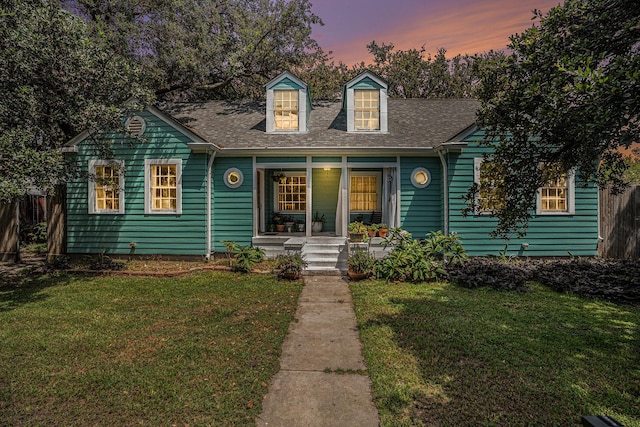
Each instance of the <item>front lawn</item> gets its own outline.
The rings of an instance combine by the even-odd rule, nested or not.
[[[19,285],[0,285],[0,425],[19,425],[252,425],[260,410],[269,379],[277,372],[281,345],[294,312],[301,287],[300,283],[278,282],[270,275],[245,275],[215,272],[201,272],[175,278],[113,277],[68,277],[28,280]]]
[[[356,313],[373,387],[375,402],[379,409],[383,426],[479,426],[580,425],[580,415],[611,415],[628,427],[640,426],[640,307],[610,303],[554,292],[535,284],[532,291],[524,293],[477,289],[466,289],[447,284],[388,284],[377,280],[352,284]]]

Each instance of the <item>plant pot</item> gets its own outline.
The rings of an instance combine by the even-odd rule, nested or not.
[[[388,229],[379,229],[378,232],[379,237],[384,238],[386,238]]]
[[[304,232],[305,230],[305,225],[304,223],[301,223],[297,224],[297,231],[300,232]]]
[[[373,238],[376,237],[376,231],[374,230],[368,230],[367,233],[368,231],[369,238]]]
[[[348,271],[348,275],[350,279],[355,281],[362,280],[367,278],[367,273],[357,273],[349,269]]]
[[[351,232],[353,233],[349,233],[349,238],[351,242],[359,243],[360,242],[364,242],[365,234],[366,233],[355,233]]]
[[[277,224],[276,226],[276,230],[279,232],[284,232],[285,226],[284,224]]]
[[[284,279],[291,280],[296,280],[300,278],[300,273],[298,272],[293,272],[291,273],[283,273],[282,276]]]
[[[293,231],[294,223],[295,222],[285,222],[285,225],[284,223],[287,232],[290,233]]]
[[[323,227],[323,222],[319,221],[320,222],[314,222],[316,221],[312,222],[312,232],[314,233],[318,233],[322,231]]]

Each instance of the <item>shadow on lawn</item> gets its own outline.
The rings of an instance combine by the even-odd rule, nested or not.
[[[28,270],[20,272],[21,273],[5,277],[0,285],[0,312],[4,312],[13,310],[23,305],[44,300],[47,296],[44,290],[50,287],[64,285],[69,283],[70,277],[63,275],[48,274],[40,268]]]
[[[395,342],[409,359],[420,377],[417,384],[392,388],[393,392],[381,397],[380,407],[385,406],[397,416],[409,416],[411,425],[575,425],[583,414],[594,413],[628,417],[633,423],[640,422],[640,410],[637,405],[637,397],[640,393],[640,377],[638,353],[640,346],[638,316],[633,314],[630,307],[563,296],[545,299],[530,298],[526,294],[497,293],[489,298],[479,295],[480,291],[464,291],[460,299],[442,295],[389,299],[398,312],[378,316],[365,324],[363,328],[376,328],[380,325],[391,328]]]

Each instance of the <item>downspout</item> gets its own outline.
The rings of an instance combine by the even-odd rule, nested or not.
[[[213,162],[215,158],[216,152],[212,150],[209,153],[209,159],[207,169],[207,202],[206,229],[207,252],[205,255],[205,260],[209,261],[211,256],[212,248],[211,224],[212,216],[212,168]]]
[[[437,152],[440,159],[442,165],[443,177],[443,184],[444,198],[443,202],[444,216],[444,222],[443,226],[445,235],[449,235],[449,196],[448,173],[448,164],[442,152],[442,150],[438,150]]]

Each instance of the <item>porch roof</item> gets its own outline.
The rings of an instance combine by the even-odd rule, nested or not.
[[[323,101],[314,103],[308,126],[308,133],[266,133],[265,102],[213,101],[194,103],[175,103],[164,109],[180,122],[223,151],[230,150],[272,149],[277,150],[294,148],[298,150],[311,149],[376,149],[385,150],[434,148],[452,139],[475,122],[475,114],[480,102],[472,99],[388,99],[388,133],[347,133],[346,117],[339,101]]]

